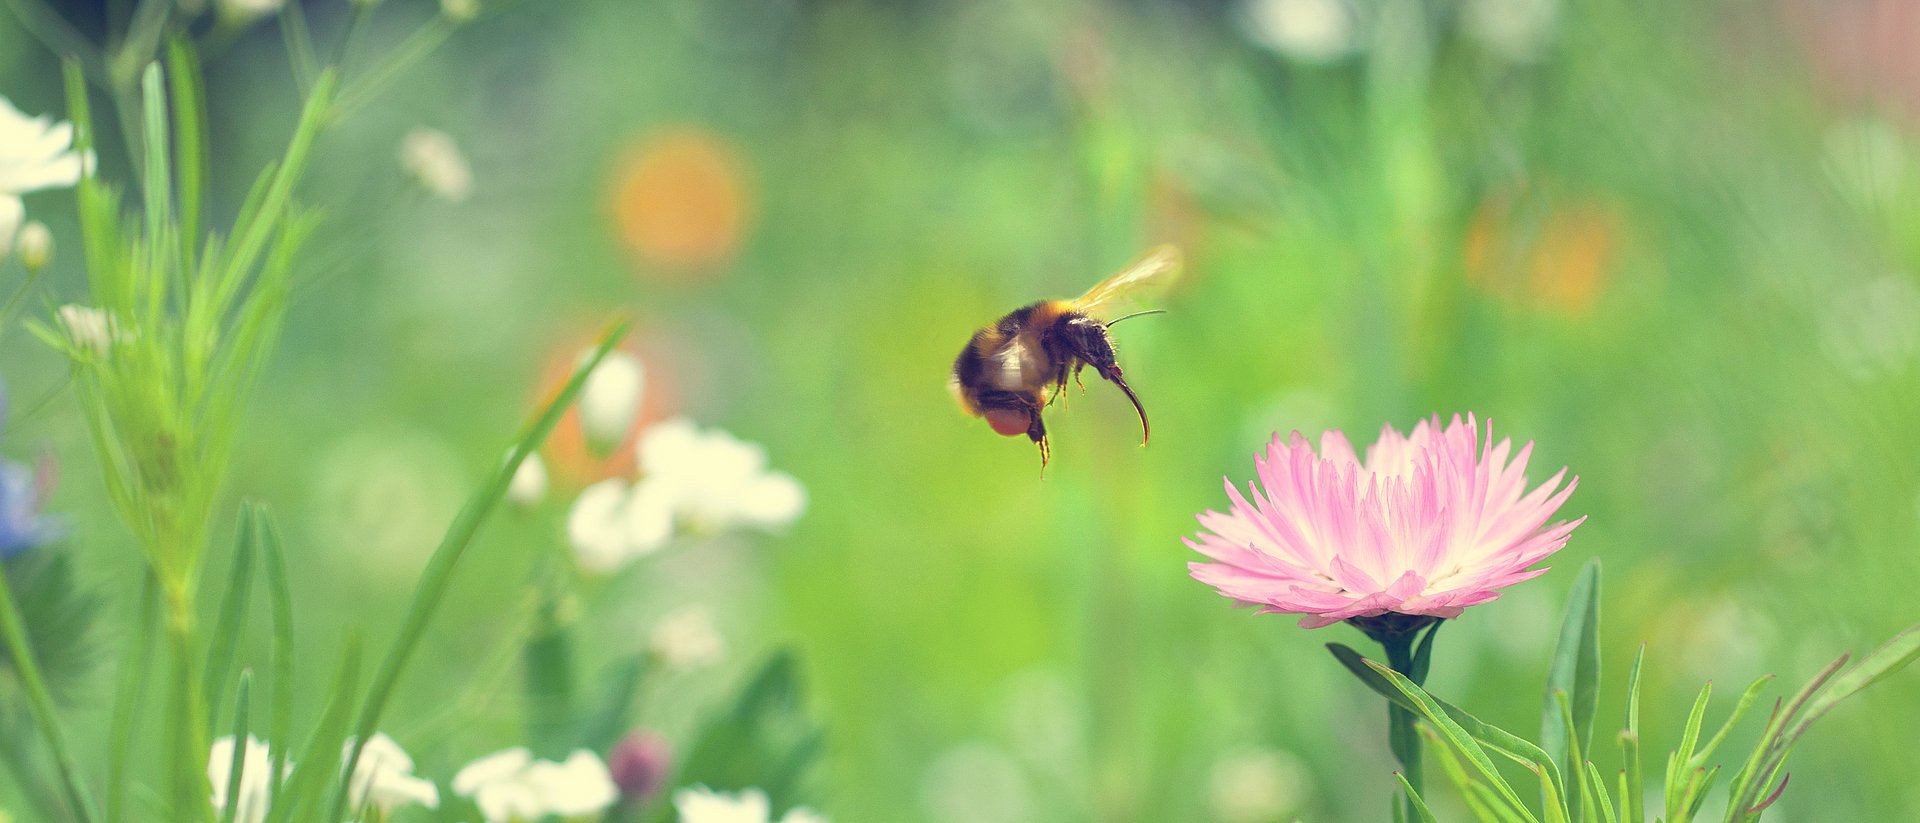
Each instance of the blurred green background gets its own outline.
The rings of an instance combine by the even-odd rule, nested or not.
[[[1336,427],[1367,443],[1379,426],[1472,410],[1536,449],[1533,479],[1566,465],[1581,481],[1564,514],[1590,516],[1548,574],[1444,628],[1429,688],[1495,723],[1532,734],[1558,607],[1578,563],[1605,562],[1603,730],[1619,726],[1625,663],[1646,642],[1651,763],[1672,744],[1695,689],[1777,672],[1787,692],[1842,650],[1862,651],[1915,619],[1920,577],[1920,285],[1920,4],[1887,0],[1653,3],[1636,0],[1280,0],[1096,3],[668,0],[530,3],[490,11],[323,141],[304,198],[327,211],[288,331],[244,432],[232,491],[275,507],[292,551],[310,717],[346,627],[384,643],[439,532],[564,363],[614,315],[636,316],[651,419],[681,413],[755,441],[809,489],[808,513],[785,535],[682,544],[600,584],[578,605],[593,659],[640,648],[660,615],[696,602],[716,610],[730,650],[724,665],[652,685],[642,718],[678,737],[769,649],[794,647],[829,742],[815,803],[840,821],[1385,820],[1392,783],[1382,707],[1319,648],[1363,637],[1238,610],[1184,573],[1194,512],[1223,505],[1222,475],[1244,481],[1270,433]],[[581,456],[576,434],[547,450],[556,489],[541,509],[504,516],[484,533],[394,705],[389,726],[434,777],[522,739],[511,642],[526,630],[536,556],[562,550],[569,497],[614,467]],[[1073,295],[1158,241],[1182,245],[1190,266],[1165,315],[1116,329],[1124,365],[1156,424],[1144,451],[1123,397],[1100,384],[1050,416],[1055,461],[1041,478],[1034,448],[957,413],[942,383],[971,329],[1037,297]],[[1902,734],[1920,724],[1920,683],[1909,673],[1837,713],[1798,749],[1774,821],[1920,818]],[[16,412],[0,445],[13,458],[55,454],[84,580],[129,613],[138,555],[108,509],[59,359],[15,325],[0,344]],[[296,97],[277,30],[263,22],[209,62],[218,211],[228,213],[291,128]],[[472,166],[472,196],[444,203],[410,183],[397,158],[404,135],[422,125],[451,133]],[[0,14],[0,90],[28,113],[63,111],[56,61]],[[69,192],[28,198],[62,244],[49,285],[55,303],[85,301]],[[420,0],[387,0],[365,40],[374,52],[438,10]],[[103,742],[110,681],[71,700],[82,748]],[[345,0],[318,0],[306,12],[322,35],[339,29]],[[125,152],[108,141],[103,173],[128,179]],[[123,614],[100,637],[108,661],[125,638]]]

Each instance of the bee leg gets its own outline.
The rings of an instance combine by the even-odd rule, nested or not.
[[[1082,371],[1086,365],[1084,361],[1077,361],[1074,366],[1072,372],[1073,381],[1079,388],[1084,395],[1086,388],[1084,384],[1081,380],[1081,375]],[[1064,388],[1064,380],[1061,387]]]
[[[1043,473],[1050,459],[1051,449],[1039,408],[1035,408],[1030,411],[1029,426],[1027,433],[1028,438],[1036,444],[1040,452],[1041,460],[1041,468]]]

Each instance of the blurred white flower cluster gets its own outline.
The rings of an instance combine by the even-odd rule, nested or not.
[[[638,446],[639,479],[632,483],[616,477],[590,486],[575,500],[568,521],[568,534],[581,567],[606,572],[662,548],[676,533],[717,534],[744,528],[771,530],[790,524],[805,510],[805,490],[793,476],[769,468],[765,449],[717,429],[702,429],[686,419],[673,419],[652,426],[643,433]]]
[[[773,823],[770,800],[760,789],[748,789],[736,794],[714,791],[702,785],[678,790],[674,793],[673,802],[679,816],[679,823]],[[805,808],[793,808],[779,819],[779,823],[828,823],[824,816]]]
[[[72,150],[74,131],[71,123],[54,121],[48,116],[29,117],[14,107],[6,97],[0,95],[0,261],[4,261],[15,246],[17,236],[21,260],[28,268],[37,269],[45,265],[51,253],[51,232],[39,221],[25,222],[25,206],[19,195],[36,190],[73,186],[80,178],[85,162],[80,154]]]
[[[439,796],[436,784],[413,775],[413,761],[393,739],[381,732],[369,739],[355,768],[349,799],[353,808],[377,810],[383,819],[401,807],[416,805],[438,809]],[[207,770],[214,810],[224,816],[230,791],[235,799],[232,819],[238,823],[261,823],[266,819],[272,788],[272,755],[268,745],[249,734],[241,758],[237,787],[232,770],[236,744],[233,736],[223,736],[211,744]],[[343,760],[352,753],[351,740],[343,750]],[[284,771],[291,772],[294,763],[286,762]]]
[[[403,139],[398,159],[402,167],[427,193],[448,202],[461,202],[471,194],[473,185],[472,170],[457,144],[449,134],[435,129],[421,127],[411,130]]]
[[[538,820],[548,815],[564,818],[579,818],[602,813],[618,799],[618,790],[606,765],[598,756],[587,750],[576,750],[563,762],[536,760],[525,747],[514,747],[482,758],[467,765],[453,778],[452,789],[459,795],[472,798],[488,823]]]

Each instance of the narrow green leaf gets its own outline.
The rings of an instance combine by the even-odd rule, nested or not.
[[[220,602],[218,615],[208,650],[203,680],[209,725],[219,725],[219,707],[225,700],[228,680],[232,672],[242,625],[250,602],[254,557],[257,551],[254,507],[250,502],[242,505],[238,520],[234,556],[226,588]]]
[[[244,778],[245,756],[248,748],[251,695],[251,670],[243,670],[239,677],[231,738],[234,743],[228,769],[228,782],[220,823],[234,823],[238,810],[240,789]]]
[[[1606,787],[1606,781],[1592,761],[1587,761],[1583,772],[1588,794],[1596,799],[1596,805],[1600,813],[1599,820],[1603,823],[1619,823],[1619,814]]]
[[[1627,725],[1620,738],[1623,758],[1623,778],[1625,785],[1622,791],[1623,816],[1632,823],[1640,823],[1646,819],[1644,807],[1644,775],[1641,756],[1639,722],[1642,667],[1644,660],[1645,647],[1644,642],[1636,652],[1628,680]]]
[[[1529,770],[1536,775],[1540,784],[1543,801],[1543,823],[1571,823],[1567,810],[1568,801],[1554,781],[1549,778],[1544,769],[1534,768]]]
[[[1399,779],[1407,798],[1417,813],[1417,817],[1420,823],[1438,823],[1437,819],[1419,794],[1408,782],[1404,774],[1396,772],[1395,777]],[[1396,803],[1394,807],[1396,811],[1400,808]]]
[[[1731,713],[1714,735],[1692,756],[1687,765],[1691,768],[1699,768],[1705,765],[1707,761],[1722,744],[1728,735],[1758,698],[1760,691],[1774,678],[1770,673],[1755,679],[1742,694]]]
[[[1459,724],[1475,739],[1507,755],[1519,763],[1537,765],[1547,770],[1554,780],[1562,782],[1561,774],[1554,762],[1542,749],[1532,743],[1484,721],[1446,701],[1434,698],[1450,719]],[[1387,679],[1374,671],[1369,661],[1350,647],[1337,643],[1329,643],[1328,647],[1338,661],[1374,692],[1417,714],[1420,708]]]
[[[1547,678],[1542,714],[1541,747],[1566,771],[1569,750],[1575,743],[1581,751],[1590,749],[1592,726],[1597,707],[1600,660],[1598,643],[1600,576],[1600,564],[1596,557],[1584,566],[1571,589],[1558,640]],[[1571,703],[1571,729],[1564,724],[1553,695],[1555,691],[1566,691]],[[1577,773],[1578,763],[1571,764]]]
[[[357,701],[361,651],[361,641],[357,632],[350,632],[347,637],[340,664],[320,720],[279,795],[274,798],[267,819],[270,823],[314,819],[314,815],[296,816],[306,807],[320,808],[329,785],[348,771],[341,770],[339,756],[345,745],[350,727],[353,706]],[[344,814],[335,814],[324,819],[345,820]]]
[[[1497,769],[1482,747],[1422,689],[1391,668],[1369,661],[1363,661],[1365,665],[1386,678],[1408,698],[1416,704],[1418,713],[1429,721],[1449,744],[1463,755],[1482,779],[1516,810],[1520,811],[1526,819],[1533,820],[1531,814],[1525,812],[1525,805]]]
[[[1577,811],[1583,823],[1593,820],[1594,816],[1591,809],[1592,796],[1587,792],[1585,782],[1582,778],[1584,770],[1581,764],[1586,763],[1586,754],[1577,735],[1570,738],[1569,745],[1568,762],[1572,771],[1573,780],[1567,782],[1549,781],[1555,785],[1564,814],[1571,818]],[[1559,711],[1568,728],[1572,728],[1571,701],[1566,692],[1555,690],[1554,697]]]
[[[1787,734],[1788,742],[1796,741],[1815,722],[1841,702],[1908,666],[1920,655],[1920,625],[1915,625],[1899,633],[1869,654],[1843,673],[1835,677],[1806,704],[1805,717],[1798,720]]]
[[[207,152],[204,86],[198,57],[189,39],[177,33],[169,37],[166,53],[167,70],[174,106],[176,166],[178,171],[180,207],[180,250],[183,276],[189,276],[197,269],[193,251],[200,232],[206,186]]]
[[[0,633],[13,660],[20,683],[26,692],[29,711],[53,757],[67,801],[74,815],[83,823],[87,823],[97,817],[90,795],[85,791],[78,764],[68,746],[39,665],[39,659],[29,641],[4,568],[0,566]]]
[[[467,501],[427,564],[398,634],[377,669],[354,730],[355,742],[346,760],[345,769],[351,773],[366,742],[375,731],[386,704],[452,580],[452,576],[471,541],[503,497],[519,465],[540,446],[580,392],[588,376],[626,333],[629,324],[622,322],[603,334],[593,352],[576,367],[570,379],[526,428],[489,479]],[[343,783],[327,819],[342,819],[347,811],[348,797]]]
[[[273,759],[272,796],[277,796],[286,771],[287,751],[291,744],[293,693],[295,682],[294,634],[292,601],[284,554],[278,532],[269,511],[262,507],[256,509],[254,523],[257,530],[256,542],[265,558],[272,617],[273,635],[271,654],[272,678],[268,745]]]
[[[137,638],[117,688],[108,750],[107,803],[106,820],[110,823],[118,823],[122,818],[127,780],[127,762],[134,746],[134,735],[139,715],[139,708],[144,701],[157,619],[158,584],[149,568],[143,579],[139,609],[136,614]]]

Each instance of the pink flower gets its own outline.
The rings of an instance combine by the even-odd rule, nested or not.
[[[1202,512],[1197,518],[1204,530],[1185,544],[1215,561],[1189,563],[1192,577],[1243,603],[1262,606],[1261,613],[1298,613],[1306,629],[1391,613],[1439,618],[1457,617],[1464,608],[1497,599],[1498,590],[1548,571],[1529,568],[1562,547],[1583,518],[1544,525],[1577,486],[1577,476],[1560,489],[1565,469],[1529,492],[1524,471],[1533,446],[1530,441],[1513,455],[1510,440],[1493,441],[1490,422],[1484,447],[1479,444],[1476,419],[1455,417],[1443,429],[1438,415],[1418,423],[1407,437],[1386,425],[1362,464],[1346,437],[1336,429],[1322,435],[1319,455],[1298,431],[1285,441],[1276,434],[1263,457],[1255,456],[1258,484],[1249,482],[1247,497],[1226,480],[1231,512]]]

